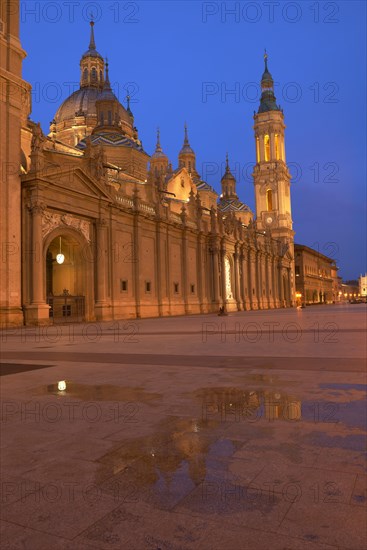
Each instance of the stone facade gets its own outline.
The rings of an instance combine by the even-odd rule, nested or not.
[[[89,321],[205,313],[210,312],[290,307],[295,303],[294,251],[290,196],[290,178],[285,159],[283,112],[275,103],[272,79],[266,65],[262,80],[263,91],[259,111],[254,117],[257,155],[254,173],[256,216],[237,197],[235,180],[230,171],[228,157],[220,200],[212,187],[202,180],[196,168],[196,156],[190,144],[186,127],[176,170],[163,152],[158,131],[156,151],[150,157],[143,149],[129,104],[125,109],[111,90],[107,65],[96,49],[92,23],[89,48],[81,59],[81,87],[77,93],[80,109],[76,111],[74,94],[58,109],[48,135],[44,135],[39,125],[26,120],[27,103],[10,107],[0,103],[5,115],[14,117],[14,125],[8,124],[2,143],[8,154],[21,171],[12,176],[18,193],[3,208],[2,237],[8,236],[11,226],[15,244],[21,243],[13,257],[7,252],[5,267],[7,274],[6,296],[2,299],[2,324],[41,324],[80,320]],[[17,59],[14,70],[20,88],[30,94],[29,86],[21,80],[21,60],[24,55],[17,42]],[[18,39],[18,28],[5,30]],[[1,0],[5,12],[9,0]]]
[[[338,269],[334,260],[326,256],[307,246],[294,244],[295,258],[295,269],[296,291],[300,295],[298,301],[304,304],[335,303],[339,301]]]

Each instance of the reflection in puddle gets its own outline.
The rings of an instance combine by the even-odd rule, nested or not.
[[[49,394],[61,397],[65,396],[80,399],[84,401],[115,401],[140,402],[153,405],[153,402],[161,398],[162,394],[148,392],[140,387],[124,387],[113,385],[88,385],[75,383],[63,380],[53,384],[47,385],[32,391],[33,395],[45,395]]]
[[[274,420],[296,421],[301,419],[301,401],[292,396],[274,391],[245,391],[242,389],[227,387],[220,387],[218,388],[203,388],[196,391],[193,395],[202,402],[203,418],[210,418],[217,419],[218,416],[222,422],[225,421],[235,420],[239,421],[247,419],[249,421],[255,422],[261,418],[271,421]]]
[[[237,449],[243,443],[223,437],[228,424],[223,412],[228,415],[228,422],[236,421],[236,410],[247,417],[262,416],[268,420],[283,419],[290,420],[300,420],[301,402],[282,393],[261,391],[246,391],[236,388],[220,387],[222,388],[203,388],[196,391],[194,397],[203,404],[202,418],[181,418],[173,415],[161,421],[155,429],[155,433],[148,436],[124,440],[110,451],[99,458],[100,467],[96,474],[96,482],[106,492],[113,494],[122,500],[129,499],[133,501],[143,497],[163,507],[172,506],[201,484],[206,483],[220,483],[228,474],[229,461]]]

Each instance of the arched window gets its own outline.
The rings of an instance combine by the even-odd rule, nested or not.
[[[103,74],[101,69],[99,75],[100,82],[104,81],[103,80]]]
[[[188,170],[191,175],[191,163],[189,160],[188,165]]]
[[[273,206],[272,191],[273,190],[269,189],[266,192],[266,201],[267,211],[271,211],[273,210]]]
[[[100,114],[100,125],[102,125],[103,127],[104,123],[104,114],[102,111]]]
[[[270,139],[269,135],[266,134],[264,137],[264,143],[265,157],[265,161],[269,161],[270,159]]]
[[[96,68],[93,67],[91,71],[91,79],[92,81],[96,81],[97,79],[97,73]]]
[[[112,112],[110,111],[108,111],[108,125],[110,125],[111,127],[112,123]]]
[[[86,67],[83,72],[83,80],[86,81],[88,80],[88,70]]]
[[[278,161],[281,158],[280,155],[279,139],[279,135],[277,134],[275,134],[275,156]]]
[[[260,162],[260,144],[258,136],[256,139],[256,156],[257,162]]]

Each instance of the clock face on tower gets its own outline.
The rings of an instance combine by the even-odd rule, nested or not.
[[[269,215],[266,219],[266,223],[269,225],[273,222],[273,218],[270,216]]]

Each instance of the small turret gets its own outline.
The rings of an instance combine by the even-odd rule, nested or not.
[[[104,82],[104,62],[103,58],[96,49],[94,30],[94,21],[90,21],[90,40],[88,50],[83,55],[80,62],[81,75],[80,82],[81,87],[94,87],[102,89]]]
[[[157,138],[156,147],[155,151],[151,157],[150,162],[150,170],[152,174],[157,177],[162,174],[166,174],[167,172],[169,160],[167,156],[163,152],[160,141],[160,130],[161,129],[157,128]]]
[[[200,177],[196,170],[196,157],[195,153],[191,147],[189,141],[188,136],[188,132],[186,123],[185,122],[184,131],[184,142],[182,147],[179,153],[179,168],[184,167],[186,168],[188,172],[192,175],[193,179],[198,179]]]
[[[224,174],[221,180],[222,192],[221,198],[225,200],[230,199],[238,199],[236,191],[236,180],[230,170],[228,156],[228,152],[226,155],[226,169]]]

